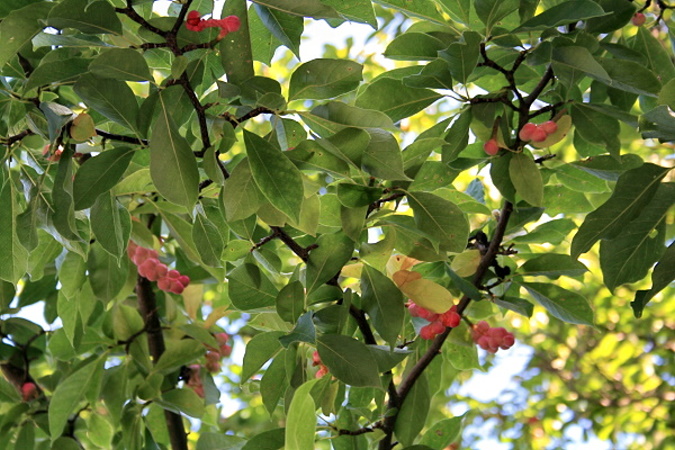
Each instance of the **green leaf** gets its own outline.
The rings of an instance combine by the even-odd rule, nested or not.
[[[140,82],[146,81],[155,82],[151,74],[146,60],[140,52],[130,49],[117,48],[104,51],[90,64],[89,69],[94,75],[104,78],[112,78],[118,80]]]
[[[41,2],[29,4],[22,8],[11,11],[0,23],[0,40],[3,44],[0,47],[0,67],[4,66],[10,59],[42,29],[44,25],[39,21],[47,15],[54,5],[53,2]]]
[[[582,275],[589,270],[580,262],[567,255],[551,253],[546,253],[527,260],[518,270],[518,274],[524,276],[545,276],[556,280],[561,275],[573,277]]]
[[[73,88],[75,92],[88,106],[109,119],[126,127],[139,135],[140,133],[136,124],[139,112],[138,104],[135,96],[132,90],[125,82],[118,80],[97,77],[89,73],[85,73],[78,80]]]
[[[301,36],[304,28],[303,23],[303,18],[287,14],[276,9],[269,8],[260,4],[254,4],[255,11],[262,22],[271,33],[275,37],[285,46],[291,50],[300,59],[300,48],[299,50]]]
[[[381,197],[382,193],[382,189],[345,182],[337,185],[337,195],[340,202],[343,205],[350,208],[356,208],[369,205]]]
[[[282,319],[291,323],[295,323],[300,315],[304,312],[305,302],[304,286],[300,281],[296,280],[290,282],[279,291],[276,301],[277,312]]]
[[[321,358],[322,363],[328,367],[330,373],[344,383],[351,386],[365,386],[380,387],[381,385],[379,376],[376,365],[373,364],[373,357],[367,346],[361,342],[347,336],[332,334],[327,334],[317,338],[317,349]]]
[[[420,445],[425,445],[431,448],[445,448],[453,442],[459,437],[462,427],[463,420],[467,413],[465,413],[459,416],[441,420],[430,427],[424,434],[420,442]]]
[[[305,285],[309,294],[317,289],[323,284],[337,275],[342,268],[351,258],[354,248],[354,242],[343,233],[339,232],[334,234],[324,234],[320,236],[316,243],[318,247],[311,251],[307,262],[306,277]]]
[[[451,44],[447,49],[439,52],[439,56],[447,62],[449,70],[454,80],[465,83],[477,65],[479,56],[480,44],[482,37],[476,31],[467,31],[462,34],[462,39],[456,43]]]
[[[543,206],[543,194],[544,194],[542,178],[538,167],[533,158],[522,152],[518,153],[514,153],[509,164],[509,175],[517,194],[532,206]]]
[[[267,141],[257,135],[244,130],[244,138],[252,176],[263,195],[280,211],[297,222],[300,217],[300,212],[304,196],[303,182],[301,173],[286,155]]]
[[[316,59],[303,64],[296,68],[291,76],[289,91],[289,99],[328,99],[353,90],[357,88],[362,80],[362,65],[351,61],[335,59]]]
[[[388,346],[374,345],[368,345],[368,348],[376,362],[379,372],[385,372],[392,369],[413,352],[397,348],[392,349]]]
[[[401,292],[393,282],[386,276],[377,270],[364,264],[361,277],[362,304],[364,309],[369,316],[375,329],[385,341],[393,348],[403,325],[404,315],[404,299]]]
[[[252,176],[250,165],[247,159],[242,159],[232,171],[229,178],[225,181],[225,185],[220,195],[226,218],[229,223],[247,218],[256,212],[260,207],[262,203],[261,194]]]
[[[155,402],[163,408],[178,414],[182,413],[195,418],[200,418],[204,415],[205,409],[204,400],[196,394],[194,390],[186,388],[181,389],[172,389],[163,393],[161,399],[155,399]]]
[[[263,375],[260,385],[260,390],[264,406],[270,415],[273,413],[282,395],[287,390],[287,379],[285,367],[285,361],[286,351],[284,350],[275,358],[274,358]]]
[[[441,15],[433,3],[427,0],[376,0],[377,3],[399,10],[403,12],[410,17],[414,17],[433,22],[443,25],[447,25],[445,18]]]
[[[196,215],[192,229],[192,238],[202,261],[207,265],[214,267],[222,267],[221,258],[225,245],[220,232],[214,223],[207,218],[202,207]]]
[[[153,370],[154,373],[158,373],[163,375],[167,375],[177,370],[182,366],[186,366],[193,362],[204,354],[205,349],[202,343],[193,339],[172,339],[167,342],[165,351],[155,363]]]
[[[512,297],[508,296],[501,298],[495,298],[494,303],[502,308],[513,311],[526,317],[531,318],[533,313],[534,307],[532,303],[524,299],[517,297]]]
[[[255,3],[275,9],[284,13],[304,17],[311,17],[317,19],[325,19],[338,18],[339,16],[336,11],[332,8],[323,4],[318,0],[296,0],[291,2],[284,0],[253,0]]]
[[[609,75],[605,70],[594,58],[587,48],[579,46],[563,46],[553,48],[552,57],[553,67],[556,74],[560,73],[564,73],[567,80],[572,81],[579,71],[593,78],[606,83],[611,83],[611,79]]]
[[[544,243],[550,243],[554,245],[558,245],[563,242],[563,241],[571,231],[578,228],[572,219],[556,219],[542,224],[533,230],[526,233],[526,234],[515,237],[512,241],[519,243],[535,243],[539,244]]]
[[[253,58],[251,44],[251,35],[248,23],[248,10],[246,0],[228,0],[223,8],[222,17],[234,15],[240,18],[240,29],[236,32],[230,33],[221,40],[219,44],[220,56],[221,63],[225,71],[228,82],[240,85],[245,81],[255,75],[253,67]]]
[[[258,372],[267,361],[275,356],[282,348],[279,338],[286,334],[280,331],[271,331],[255,335],[247,344],[243,360],[243,365],[240,379],[242,383],[246,381],[257,372]]]
[[[356,100],[355,105],[358,107],[374,109],[385,113],[395,122],[415,114],[433,103],[443,97],[432,90],[407,87],[402,80],[386,77],[381,77],[368,84],[360,93]]]
[[[444,49],[447,45],[441,40],[429,34],[418,32],[407,32],[394,38],[388,45],[384,53],[387,58],[398,60],[407,60],[411,61],[422,60],[435,60],[438,56],[438,52]]]
[[[359,128],[393,128],[394,125],[391,119],[385,114],[379,111],[351,106],[341,102],[332,101],[323,105],[316,107],[309,113],[304,112],[299,114],[311,129],[322,136],[330,136],[348,127]]]
[[[397,140],[392,134],[387,131],[376,129],[370,129],[368,132],[370,139],[364,152],[361,162],[362,169],[375,177],[390,180],[406,180],[410,179],[404,174],[402,157]]]
[[[126,147],[118,147],[103,152],[93,157],[86,160],[78,170],[73,181],[73,194],[75,210],[81,210],[91,207],[94,203],[99,195],[110,190],[117,185],[128,166],[135,152],[134,148]]]
[[[312,319],[313,313],[311,312],[307,312],[300,317],[292,331],[286,335],[279,338],[280,343],[287,349],[292,343],[299,342],[305,342],[311,344],[315,344],[316,334],[315,326]]]
[[[652,272],[652,287],[648,290],[640,290],[636,292],[635,298],[631,303],[635,317],[640,318],[647,303],[657,294],[671,283],[675,278],[675,242],[671,242]]]
[[[439,240],[441,250],[459,253],[465,249],[469,233],[469,225],[465,215],[457,205],[434,194],[420,192],[410,192],[406,194],[414,213],[415,222],[421,231]]]
[[[129,262],[128,258],[122,258],[118,259],[106,251],[101,244],[95,242],[91,246],[90,252],[87,261],[87,266],[90,284],[95,295],[98,299],[106,303],[115,298],[126,284]]]
[[[48,125],[49,137],[50,142],[55,142],[56,138],[60,135],[65,124],[71,121],[74,112],[70,109],[57,103],[51,102],[41,102],[39,108],[44,114],[47,120]]]
[[[535,31],[553,29],[563,25],[572,24],[579,21],[595,17],[600,17],[607,14],[597,3],[589,0],[574,0],[561,3],[546,10],[534,17],[528,20],[513,31],[514,33]]]
[[[112,5],[106,1],[95,1],[89,4],[88,0],[64,0],[56,5],[49,14],[47,20],[48,25],[57,29],[72,28],[79,30],[87,34],[122,34],[122,25],[116,14]]]
[[[476,12],[481,21],[484,23],[489,30],[497,23],[511,13],[517,10],[520,2],[517,0],[475,0],[475,6]]]
[[[71,414],[75,413],[77,407],[84,397],[86,392],[86,387],[96,384],[100,384],[100,380],[102,376],[102,370],[106,355],[89,361],[80,367],[57,385],[49,403],[48,413],[49,421],[49,434],[55,439],[61,435]]]
[[[647,59],[648,67],[659,76],[660,81],[664,84],[675,78],[675,66],[669,54],[664,47],[664,42],[653,36],[649,28],[645,27],[639,27],[636,34],[632,40],[632,48]]]
[[[190,212],[197,199],[198,194],[199,176],[196,159],[187,140],[179,134],[178,127],[173,120],[172,107],[162,91],[159,97],[159,115],[153,127],[150,143],[150,173],[154,184],[161,195],[171,202],[182,206]]]
[[[571,247],[571,256],[576,259],[580,254],[587,252],[598,239],[613,239],[624,231],[627,224],[641,213],[654,195],[659,186],[661,179],[671,170],[650,163],[646,163],[638,168],[627,171],[619,178],[613,194],[607,201],[586,217],[573,239]]]
[[[106,251],[119,260],[125,253],[131,233],[131,218],[129,213],[110,192],[98,197],[91,210],[90,217],[92,231],[97,241],[102,247]]]
[[[251,438],[241,450],[278,450],[284,448],[286,428],[277,428],[271,430],[265,431]]]
[[[575,103],[572,108],[572,119],[577,132],[585,139],[593,143],[604,145],[612,156],[618,159],[621,145],[618,137],[620,133],[620,123],[615,119],[594,109],[588,107],[582,104]]]
[[[600,263],[603,274],[603,281],[610,291],[623,284],[638,281],[645,277],[653,264],[657,262],[664,248],[665,236],[665,221],[668,211],[675,202],[675,183],[663,183],[659,187],[651,200],[644,208],[637,217],[622,227],[621,233],[613,239],[602,241],[600,247]]]
[[[587,325],[593,326],[593,311],[589,305],[588,301],[581,295],[550,283],[522,283],[522,285],[534,299],[544,306],[551,315],[567,323]]]
[[[0,187],[0,210],[3,212],[0,215],[0,253],[2,256],[0,259],[0,279],[16,284],[26,271],[26,264],[28,256],[28,252],[20,243],[17,233],[17,223],[15,218],[19,213],[18,199],[13,182],[8,176],[4,166],[0,168],[0,179],[4,181]]]
[[[246,311],[275,305],[277,295],[278,291],[269,279],[260,270],[256,265],[245,263],[234,269],[228,276],[228,293],[234,307]]]
[[[53,211],[52,218],[54,226],[59,233],[65,238],[71,240],[79,240],[75,219],[74,211],[73,190],[73,174],[72,149],[66,147],[58,164],[57,172],[54,179],[54,186],[52,190]]]
[[[374,28],[377,28],[377,21],[371,0],[321,0],[322,3],[333,8],[344,18],[349,21],[353,21],[367,24]]]
[[[316,379],[305,382],[295,392],[289,406],[286,421],[285,448],[297,450],[314,450],[314,444],[316,428],[316,417],[315,412],[317,407],[310,393],[311,390],[320,379]]]
[[[394,431],[397,438],[404,446],[412,445],[415,439],[419,436],[428,415],[431,404],[431,397],[426,374],[422,373],[414,384],[403,402],[397,415]]]
[[[449,362],[454,369],[461,370],[482,369],[478,357],[477,347],[471,336],[471,330],[462,322],[449,336],[447,341],[442,349],[444,360]]]
[[[599,62],[603,68],[608,74],[611,80],[607,84],[611,87],[635,94],[656,97],[661,89],[661,83],[653,71],[647,68],[642,64],[624,59],[599,58]]]

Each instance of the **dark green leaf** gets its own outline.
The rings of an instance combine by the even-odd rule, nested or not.
[[[54,3],[44,1],[30,4],[24,3],[25,7],[11,11],[0,23],[0,40],[3,44],[0,48],[0,67],[4,66],[9,60],[43,28],[43,24],[39,22],[47,15],[54,5]]]
[[[635,317],[640,318],[644,308],[649,301],[657,294],[671,283],[675,278],[675,242],[672,242],[666,250],[654,269],[652,275],[652,287],[648,290],[641,290],[636,292],[635,298],[631,303]]]
[[[106,1],[95,1],[90,3],[86,0],[65,0],[56,5],[51,11],[46,19],[49,26],[60,29],[67,28],[72,28],[77,29],[87,34],[122,34],[122,25],[117,16],[112,5]]]
[[[167,375],[177,370],[182,366],[186,366],[193,362],[204,354],[204,345],[199,341],[192,339],[172,339],[167,342],[166,349],[154,366],[153,371],[160,374]]]
[[[17,223],[14,219],[19,213],[19,208],[17,195],[12,180],[8,177],[0,178],[4,182],[0,186],[0,210],[3,212],[0,215],[0,252],[3,256],[0,259],[0,279],[16,284],[25,273],[28,254],[26,250],[21,244],[17,235]],[[0,175],[5,175],[5,169],[3,166],[0,170]]]
[[[172,117],[172,106],[162,91],[159,97],[159,115],[153,127],[150,143],[150,172],[153,182],[157,189],[166,199],[191,211],[197,199],[198,194],[199,176],[197,164],[188,140],[179,134],[178,127]]]
[[[241,375],[241,379],[242,383],[246,381],[257,372],[267,361],[275,356],[282,348],[279,338],[285,334],[279,331],[271,331],[269,332],[261,333],[255,336],[247,343],[243,361],[243,365]]]
[[[574,0],[564,2],[550,8],[530,19],[514,30],[512,32],[525,32],[551,29],[560,26],[575,23],[579,21],[594,17],[599,17],[607,14],[597,3],[589,0]]]
[[[306,286],[308,294],[315,290],[338,274],[341,269],[351,257],[354,249],[354,242],[343,233],[336,233],[334,234],[325,234],[319,237],[316,243],[318,247],[311,251],[307,263],[305,287]]]
[[[613,239],[622,232],[628,223],[638,215],[653,197],[660,184],[660,180],[668,173],[669,169],[647,163],[638,168],[627,171],[619,178],[613,194],[604,204],[588,215],[579,229],[572,242],[571,251],[572,257],[576,258],[581,254],[587,252],[598,239]]]
[[[565,322],[574,324],[593,325],[593,311],[590,307],[588,301],[581,295],[553,284],[541,283],[523,283],[522,286],[528,291],[531,296],[547,309],[550,314]]]
[[[85,161],[76,173],[73,182],[73,188],[74,206],[76,210],[86,209],[92,206],[99,195],[113,188],[120,180],[128,166],[134,154],[134,149],[127,147],[118,147],[101,153]]]
[[[645,277],[650,268],[657,262],[664,248],[665,236],[665,218],[670,208],[675,202],[675,183],[663,183],[659,187],[651,200],[644,208],[637,217],[622,227],[621,232],[616,238],[602,241],[600,247],[600,263],[603,274],[603,280],[606,286],[612,291],[621,284],[638,281]]]
[[[430,409],[431,399],[426,374],[422,373],[410,390],[402,405],[398,413],[394,431],[396,436],[401,443],[406,446],[411,445],[420,433],[423,427]]]
[[[327,366],[331,374],[346,384],[352,386],[367,386],[380,387],[381,385],[376,365],[372,364],[372,354],[364,344],[350,337],[341,335],[332,334],[329,334],[318,337],[317,341],[317,347],[322,363]]]
[[[90,64],[89,69],[93,74],[103,78],[111,78],[119,80],[139,82],[148,81],[154,82],[146,61],[140,52],[130,49],[124,49],[118,48],[108,50],[103,52]]]
[[[122,258],[125,253],[131,232],[131,220],[130,215],[126,208],[120,204],[116,197],[109,193],[107,193],[98,197],[91,210],[90,217],[92,231],[97,241],[103,248],[106,251],[118,259]]]
[[[241,24],[238,32],[230,33],[221,40],[219,44],[221,63],[225,71],[228,82],[240,85],[245,81],[255,75],[253,67],[253,58],[251,44],[251,35],[248,23],[248,10],[246,0],[228,0],[223,8],[222,16],[234,15],[239,17]]]
[[[334,59],[316,59],[303,64],[296,68],[291,76],[289,91],[289,99],[321,99],[332,98],[344,93],[356,89],[362,80],[362,65],[351,61]]]
[[[276,300],[277,312],[282,319],[294,324],[303,312],[305,305],[305,299],[304,286],[300,281],[296,280],[290,282],[282,288],[278,295]]]
[[[519,5],[519,0],[477,0],[474,2],[477,15],[489,30],[497,23],[511,13],[517,10]]]
[[[402,293],[390,279],[380,272],[364,264],[361,276],[361,287],[363,308],[367,313],[370,318],[375,329],[385,341],[393,348],[396,342],[403,325],[404,315],[404,299]]]
[[[439,240],[441,249],[445,251],[460,252],[464,250],[466,246],[469,232],[469,226],[465,214],[453,203],[433,194],[421,192],[411,192],[406,194],[415,215],[415,222],[420,230]]]
[[[81,76],[73,88],[86,104],[107,118],[124,126],[138,135],[137,121],[139,108],[135,95],[129,86],[124,81],[96,77],[93,74],[87,73]]]
[[[255,9],[259,18],[265,26],[271,33],[275,37],[285,46],[291,50],[299,59],[300,56],[300,40],[303,30],[303,19],[299,17],[274,9],[269,8],[260,4],[254,4]]]
[[[93,243],[87,261],[87,266],[89,279],[93,292],[98,299],[106,303],[115,298],[126,284],[129,261],[126,257],[118,259],[109,253],[98,243]]]
[[[459,42],[451,44],[447,49],[439,52],[439,56],[445,60],[448,64],[449,71],[454,79],[460,82],[465,83],[475,68],[479,57],[479,45],[482,39],[480,35],[474,31],[467,31],[463,33],[462,38]]]
[[[308,312],[300,316],[293,330],[288,334],[279,338],[279,342],[286,348],[288,348],[290,344],[297,342],[305,342],[311,344],[315,344],[316,334],[311,312]]]
[[[284,0],[253,0],[254,2],[277,10],[284,13],[304,17],[311,17],[317,19],[323,19],[338,18],[339,16],[336,11],[332,8],[323,4],[318,0],[296,0],[291,2]]]
[[[528,260],[518,269],[518,274],[524,276],[545,276],[556,280],[561,275],[573,277],[582,275],[589,270],[580,262],[567,255],[551,253],[546,253]]]
[[[245,263],[233,270],[228,276],[228,293],[233,305],[240,310],[249,310],[266,307],[274,306],[278,292],[276,288],[267,277],[260,270],[256,265]]]
[[[252,176],[263,195],[280,211],[297,222],[300,217],[301,206],[304,198],[304,191],[301,173],[285,154],[264,139],[250,132],[244,131],[244,138],[250,165]]]

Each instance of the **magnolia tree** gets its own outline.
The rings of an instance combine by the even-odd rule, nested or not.
[[[149,448],[424,449],[457,448],[472,415],[452,417],[442,404],[453,401],[446,388],[520,341],[540,352],[550,340],[525,326],[534,315],[548,314],[549,330],[577,330],[567,355],[595,340],[583,339],[631,309],[636,321],[661,304],[675,275],[672,210],[675,194],[667,156],[675,139],[675,75],[667,21],[673,7],[662,2],[601,0],[227,0],[221,13],[211,0],[176,0],[161,17],[150,0],[4,0],[0,5],[1,122],[0,213],[0,448]],[[386,44],[383,55],[349,59],[345,50],[327,47],[324,58],[295,62],[305,27],[316,20],[338,28],[345,22],[368,24]],[[268,417],[240,426],[221,418],[219,399],[226,389]],[[621,292],[620,302],[599,303],[584,285],[593,275],[601,272],[606,292]],[[660,402],[642,420],[654,420],[652,434],[668,428],[667,406]],[[634,382],[627,387],[641,401],[666,391]],[[242,346],[243,366],[229,363],[232,342]],[[621,374],[607,379],[615,391],[623,386]],[[42,307],[37,317],[23,310],[36,303]],[[659,328],[672,326],[672,315]]]

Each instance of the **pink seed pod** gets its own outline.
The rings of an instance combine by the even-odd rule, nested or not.
[[[543,130],[549,135],[557,131],[558,127],[557,123],[553,121],[547,121],[538,126],[540,127],[539,128]]]

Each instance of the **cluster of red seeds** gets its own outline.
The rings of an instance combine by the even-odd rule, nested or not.
[[[492,328],[486,321],[480,321],[473,326],[472,335],[473,340],[483,349],[491,353],[496,353],[499,348],[504,350],[508,349],[514,344],[515,340],[514,335],[501,327]]]
[[[210,347],[205,356],[207,362],[203,367],[211,373],[217,373],[221,371],[221,359],[230,356],[232,348],[228,343],[230,336],[226,333],[218,333],[214,335],[219,345],[218,350]],[[188,372],[186,378],[186,385],[192,389],[197,395],[203,398],[205,396],[204,387],[200,374],[202,367],[199,363],[188,366]]]
[[[136,264],[139,274],[151,281],[156,281],[158,285],[159,289],[176,294],[181,294],[190,281],[189,277],[185,275],[181,275],[177,270],[169,270],[167,266],[159,261],[158,254],[155,250],[141,247],[131,241],[126,249],[131,260]]]
[[[523,141],[543,142],[551,134],[557,131],[558,126],[556,122],[552,121],[548,121],[541,124],[527,123],[521,129],[519,133],[519,138]]]
[[[232,15],[221,19],[202,19],[199,12],[195,10],[193,10],[188,13],[186,21],[186,29],[197,32],[203,31],[204,29],[213,27],[221,29],[217,39],[225,37],[228,33],[237,31],[240,27],[240,19],[236,16]]]
[[[420,317],[430,322],[431,323],[421,328],[420,333],[420,337],[427,340],[433,339],[438,334],[442,333],[447,326],[453,328],[458,326],[461,320],[460,316],[457,312],[457,306],[452,306],[447,312],[440,314],[434,313],[418,305],[413,302],[409,302],[408,307],[409,314],[414,317]]]
[[[320,378],[327,374],[329,372],[327,367],[323,364],[319,355],[318,351],[314,351],[313,355],[312,356],[313,362],[312,366],[319,366],[319,368],[315,375],[315,378]]]

